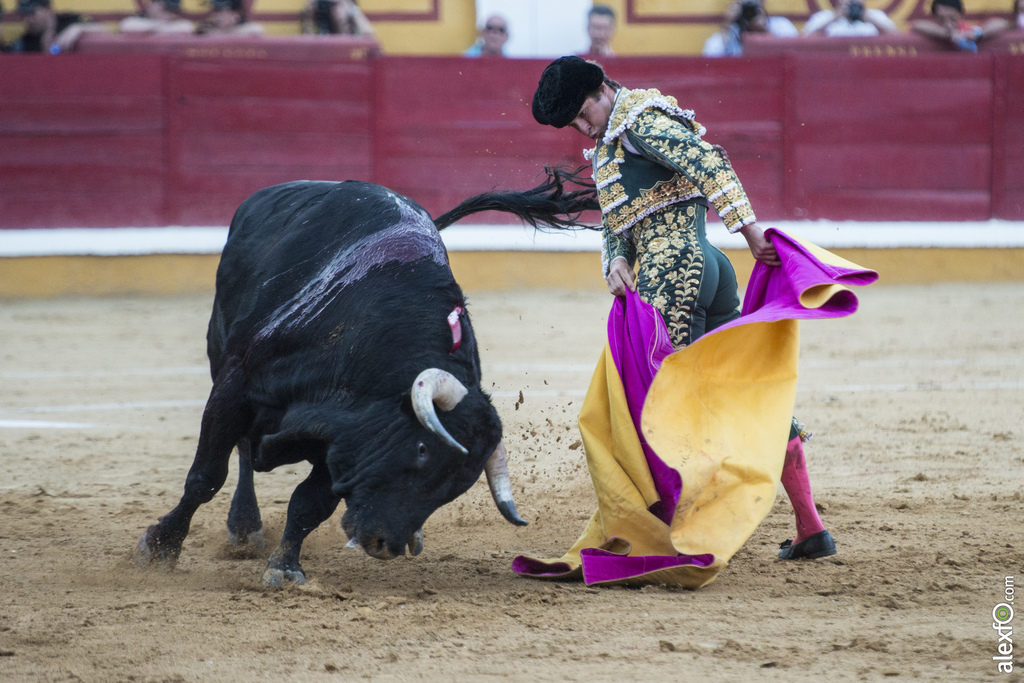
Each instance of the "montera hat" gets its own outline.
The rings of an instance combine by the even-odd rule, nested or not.
[[[537,122],[559,128],[569,125],[579,113],[587,97],[601,86],[605,77],[603,70],[599,65],[576,56],[565,56],[554,61],[546,67],[539,82],[532,101],[532,113]]]

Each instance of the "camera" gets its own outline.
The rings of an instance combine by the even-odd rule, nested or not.
[[[748,29],[748,25],[764,13],[760,3],[756,0],[745,0],[740,5],[739,10],[739,14],[734,23],[735,27],[742,33]]]
[[[847,16],[850,22],[862,21],[864,16],[864,7],[863,3],[856,0],[852,0],[847,6]]]
[[[745,0],[740,7],[740,17],[744,22],[748,22],[760,15],[762,11],[759,3],[754,0]]]

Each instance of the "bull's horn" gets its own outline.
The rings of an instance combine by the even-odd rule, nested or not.
[[[411,393],[412,407],[420,423],[426,428],[440,437],[451,446],[459,450],[464,454],[468,454],[467,449],[455,440],[442,425],[436,413],[435,405],[445,411],[451,410],[464,398],[468,391],[464,385],[450,373],[436,368],[428,368],[420,373],[414,381]]]
[[[485,472],[492,496],[503,517],[508,521],[518,526],[524,526],[529,523],[521,518],[517,510],[513,499],[511,486],[507,466],[507,455],[502,441],[500,441],[492,454],[488,459],[485,466]]]

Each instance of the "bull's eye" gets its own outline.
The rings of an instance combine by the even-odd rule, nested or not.
[[[425,444],[419,441],[417,449],[416,467],[423,467],[426,463],[429,457],[429,452]]]

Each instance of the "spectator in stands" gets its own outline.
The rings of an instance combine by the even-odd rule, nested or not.
[[[488,17],[483,26],[479,30],[479,37],[473,46],[463,52],[465,57],[504,57],[503,48],[509,37],[508,23],[503,16],[495,14]]]
[[[196,25],[182,16],[180,0],[143,0],[142,12],[137,15],[127,17],[120,22],[119,28],[122,33],[193,33]]]
[[[607,5],[596,4],[587,12],[588,20],[587,31],[590,42],[589,50],[580,56],[587,58],[614,56],[614,52],[610,44],[610,40],[614,37],[616,29],[616,16],[614,10]]]
[[[822,10],[812,15],[803,27],[804,36],[821,35],[832,37],[857,37],[874,36],[882,34],[900,34],[900,31],[893,21],[887,17],[882,10],[866,8],[862,0],[834,0],[834,10]]]
[[[1022,0],[1017,0],[1014,4],[1014,14],[1017,30],[1024,30],[1024,5],[1022,5]]]
[[[241,0],[211,0],[212,13],[197,26],[196,33],[204,35],[261,35],[265,32],[262,25],[248,21],[246,12]]]
[[[731,4],[726,13],[726,23],[722,30],[709,37],[705,43],[702,52],[705,57],[740,56],[743,54],[743,43],[747,33],[769,34],[779,38],[791,38],[799,36],[799,32],[789,19],[783,17],[767,15],[761,0],[743,0]]]
[[[372,25],[355,0],[310,0],[300,16],[301,32],[305,34],[328,35],[348,35],[374,37],[375,31]]]
[[[964,10],[961,0],[933,0],[931,7],[931,19],[914,20],[912,27],[915,32],[944,43],[955,49],[966,52],[977,52],[979,42],[1009,29],[1010,25],[1007,20],[1000,18],[990,19],[982,26],[968,24],[963,18]]]
[[[11,43],[7,49],[13,52],[47,52],[54,54],[71,51],[83,33],[91,31],[107,31],[106,27],[101,24],[89,22],[88,17],[75,13],[57,13],[53,11],[50,0],[19,0],[17,10],[23,19],[25,28],[21,36]]]

